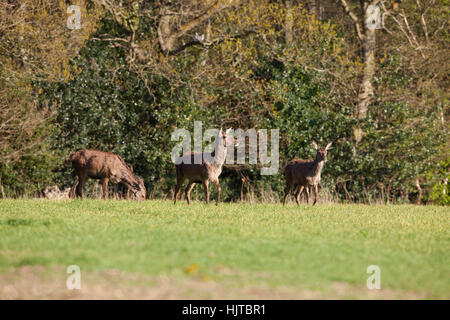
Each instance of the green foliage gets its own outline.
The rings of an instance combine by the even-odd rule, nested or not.
[[[148,85],[135,73],[129,70],[125,58],[124,49],[112,48],[105,42],[90,40],[77,58],[72,61],[76,69],[80,71],[71,82],[60,84],[41,84],[45,89],[45,97],[58,105],[54,122],[55,130],[52,136],[53,149],[64,152],[66,157],[80,148],[92,148],[117,153],[133,166],[136,173],[143,178],[151,196],[161,196],[168,193],[174,182],[175,171],[170,158],[170,153],[175,143],[171,141],[171,132],[178,127],[193,129],[193,120],[203,120],[205,125],[212,126],[213,111],[202,113],[192,101],[186,88],[181,88],[174,92],[166,79],[154,74],[149,74]],[[68,186],[73,185],[74,178],[70,163],[62,161],[59,166],[58,183]]]
[[[406,103],[386,103],[372,106],[369,118],[364,125],[364,129],[367,135],[363,141],[361,148],[363,152],[360,153],[356,163],[366,181],[366,186],[379,185],[381,193],[383,190],[388,201],[390,196],[397,197],[412,191],[414,179],[428,170],[432,164],[432,158],[439,149],[444,137],[439,124],[439,120],[436,113],[431,110],[424,114],[422,110],[411,110]]]
[[[428,181],[431,186],[431,190],[427,200],[429,200],[436,204],[443,205],[450,205],[450,197],[448,188],[448,184],[450,177],[450,158],[440,161],[430,172],[427,176]]]
[[[129,11],[130,22],[117,22],[106,14],[97,30],[70,64],[70,69],[77,72],[69,82],[41,82],[34,85],[43,90],[39,103],[54,106],[55,116],[47,126],[52,130],[42,147],[45,157],[30,156],[15,166],[5,163],[0,164],[3,185],[19,194],[32,184],[35,192],[51,183],[65,187],[74,185],[73,171],[66,157],[80,148],[93,148],[116,153],[122,156],[144,180],[151,197],[167,197],[175,183],[175,170],[170,158],[172,148],[171,133],[178,127],[193,131],[194,121],[202,121],[205,128],[230,126],[243,128],[276,128],[280,130],[280,174],[273,176],[261,176],[257,167],[247,166],[240,168],[242,175],[250,180],[250,186],[243,191],[264,200],[271,192],[275,201],[284,190],[283,166],[293,158],[313,158],[315,153],[310,141],[315,140],[321,145],[333,141],[328,163],[324,166],[322,185],[338,200],[369,202],[376,200],[407,202],[409,195],[414,193],[413,180],[432,169],[447,137],[446,131],[439,122],[438,111],[432,108],[417,109],[397,97],[389,94],[389,90],[402,90],[411,78],[400,55],[393,54],[385,58],[376,81],[380,94],[370,109],[369,116],[358,123],[354,116],[354,105],[347,104],[347,86],[338,79],[352,79],[354,71],[359,68],[345,53],[343,43],[330,23],[322,23],[303,14],[297,13],[309,27],[295,25],[296,40],[287,47],[283,34],[276,26],[284,20],[282,10],[276,14],[276,19],[267,13],[268,28],[252,19],[245,22],[259,32],[232,39],[229,34],[225,40],[207,48],[192,46],[175,56],[153,55],[154,60],[146,66],[138,63],[142,57],[132,55],[128,46],[98,39],[106,36],[123,40],[133,33],[140,39],[140,49],[157,50],[146,46],[146,41],[156,42],[155,20],[137,16],[133,10]],[[225,167],[221,177],[224,200],[239,200],[242,184],[241,177],[234,168]],[[238,27],[239,16],[233,11],[213,22]],[[364,132],[361,142],[355,142],[353,130],[359,124]],[[445,204],[437,196],[440,184],[436,182],[429,200]],[[203,197],[203,191],[198,186],[192,196]],[[256,16],[261,8],[255,1],[252,13]],[[339,69],[331,71],[333,64]]]
[[[57,174],[52,171],[59,163],[61,159],[54,154],[42,145],[39,149],[35,150],[36,154],[30,155],[22,156],[14,162],[5,161],[0,163],[0,183],[3,187],[5,196],[10,197],[33,196],[40,196],[45,186],[53,184]]]
[[[384,199],[388,201],[405,198],[409,192],[414,192],[413,183],[415,178],[431,168],[433,158],[445,139],[445,132],[441,129],[437,112],[431,109],[427,111],[410,109],[406,103],[396,102],[376,104],[371,108],[369,117],[360,122],[365,136],[359,144],[353,140],[353,130],[357,121],[352,117],[353,109],[339,107],[335,101],[327,81],[323,81],[317,74],[306,72],[303,67],[275,64],[270,73],[272,81],[276,81],[281,89],[273,93],[278,100],[275,104],[277,117],[273,120],[273,126],[280,128],[283,136],[280,147],[283,163],[295,157],[302,158],[313,158],[315,152],[311,146],[311,141],[315,140],[323,146],[331,140],[334,144],[329,153],[329,160],[325,166],[323,184],[332,190],[343,199],[355,201],[372,201],[376,199]]]
[[[170,99],[168,87],[163,79],[155,79],[159,85],[147,89],[142,80],[132,72],[127,69],[122,50],[109,48],[105,43],[90,41],[78,58],[72,61],[81,72],[69,83],[47,88],[47,94],[61,105],[56,109],[57,115],[55,121],[56,128],[53,145],[55,149],[63,149],[68,154],[82,148],[90,148],[103,150],[119,154],[128,162],[133,165],[137,174],[143,177],[147,183],[152,185],[162,178],[161,173],[167,171],[167,165],[170,161],[170,136],[166,135],[168,128],[173,128],[184,119],[177,117],[175,110],[181,105],[175,105]],[[66,175],[66,183],[72,184]],[[66,163],[66,170],[71,170]]]

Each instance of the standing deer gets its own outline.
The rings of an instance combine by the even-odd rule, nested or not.
[[[223,132],[221,128],[218,135],[216,138],[214,151],[210,154],[204,153],[200,154],[192,152],[184,154],[177,159],[176,169],[177,183],[174,196],[174,204],[176,204],[178,194],[184,181],[188,180],[189,182],[185,190],[185,195],[188,205],[190,204],[190,193],[196,183],[202,183],[205,191],[206,203],[209,204],[209,191],[208,186],[210,182],[215,184],[217,188],[217,196],[216,205],[218,205],[220,201],[220,197],[221,189],[219,181],[219,177],[222,171],[222,167],[225,161],[227,152],[227,145],[235,145],[233,137],[229,135],[231,128]],[[194,163],[194,158],[198,158],[201,157],[201,163],[198,164]]]
[[[304,189],[306,189],[307,201],[309,205],[309,186],[313,187],[315,195],[313,206],[315,205],[318,199],[318,186],[320,182],[322,168],[327,159],[327,150],[332,146],[332,142],[328,143],[326,147],[318,147],[317,143],[313,140],[312,145],[317,151],[315,159],[311,160],[293,159],[285,168],[286,187],[283,201],[283,205],[286,205],[286,200],[294,185],[298,186],[295,195],[296,203],[300,206],[300,196]]]
[[[82,149],[69,156],[78,178],[78,183],[76,189],[76,197],[83,197],[83,188],[85,183],[88,178],[96,179],[100,179],[102,183],[103,195],[104,199],[108,199],[108,182],[110,181],[115,184],[122,183],[133,193],[136,200],[145,200],[146,190],[142,179],[135,176],[132,169],[129,167],[121,157],[112,153],[95,150]]]

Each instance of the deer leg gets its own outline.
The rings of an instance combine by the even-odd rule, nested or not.
[[[123,199],[127,200],[131,198],[130,194],[131,190],[132,189],[125,185],[121,185],[120,187],[119,185],[118,197],[119,199]]]
[[[306,186],[305,188],[307,200],[307,204],[309,205],[309,199],[310,193],[309,186]]]
[[[303,191],[304,187],[303,184],[302,186],[298,186],[300,187],[298,188],[295,196],[297,205],[300,205],[300,196]]]
[[[219,182],[218,179],[215,183],[215,184],[217,188],[217,194],[216,207],[219,204],[220,200],[221,191],[221,187]]]
[[[102,181],[103,197],[105,200],[108,199],[108,184],[109,180],[107,178],[103,178]]]
[[[87,176],[85,175],[80,174],[79,176],[78,174],[78,183],[76,187],[76,196],[82,198],[83,196],[83,189],[85,182],[87,178]]]
[[[318,186],[317,184],[315,185],[314,186],[315,197],[313,205],[315,205],[318,199]]]
[[[208,180],[204,180],[206,181],[203,181],[204,191],[205,192],[206,204],[209,204],[210,196],[208,187],[209,183]]]
[[[113,190],[114,195],[115,196],[113,196],[115,200],[119,200],[120,199],[119,190],[119,185],[117,184],[115,184],[113,188],[114,192]]]
[[[195,182],[189,182],[189,183],[185,190],[185,194],[188,205],[190,204],[190,193],[194,186],[195,186]]]
[[[292,183],[287,183],[287,185],[285,189],[285,194],[283,200],[283,206],[285,206],[287,198],[291,191],[292,187]]]
[[[175,189],[174,200],[174,204],[176,204],[178,196],[180,190],[182,185],[182,181],[177,181],[177,184]]]

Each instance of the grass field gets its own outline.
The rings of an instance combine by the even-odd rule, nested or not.
[[[87,200],[53,201],[40,200],[0,200],[0,298],[257,298],[277,299],[318,298],[418,298],[450,299],[450,208],[431,206],[383,206],[351,205],[283,206],[276,204],[222,204],[218,207],[197,202],[189,207],[182,202],[175,206],[169,201],[147,201],[143,202]],[[67,290],[66,285],[68,265],[78,265],[81,270],[82,290]],[[368,290],[366,286],[368,265],[378,265],[381,271],[381,290]]]

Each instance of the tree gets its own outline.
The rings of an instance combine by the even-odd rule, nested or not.
[[[340,4],[347,15],[352,21],[355,29],[355,35],[361,47],[362,74],[360,84],[356,105],[356,114],[358,118],[363,119],[366,117],[370,105],[374,100],[375,96],[374,79],[377,69],[378,62],[376,58],[377,48],[377,29],[381,29],[390,36],[390,40],[391,48],[395,38],[395,42],[407,40],[413,50],[418,52],[425,61],[428,54],[425,52],[430,49],[430,26],[427,22],[427,14],[437,9],[438,5],[436,1],[416,1],[416,8],[409,6],[409,14],[406,14],[404,9],[400,7],[401,0],[391,1],[382,1],[378,0],[366,1],[360,1],[357,9],[346,0],[340,0]],[[445,21],[442,16],[435,18],[430,14],[429,20],[439,20],[433,24],[435,35],[440,32],[445,24]],[[420,19],[420,23],[422,30],[412,28],[409,21],[408,15],[414,19]],[[389,30],[394,27],[397,30]],[[419,15],[415,14],[418,10]],[[404,36],[402,40],[399,37]]]
[[[369,10],[369,5],[371,9],[378,1],[376,0],[371,4],[366,1],[360,1],[360,10],[361,14],[359,16],[354,13],[352,8],[349,5],[346,0],[340,0],[341,5],[346,13],[353,21],[357,38],[361,44],[362,53],[363,69],[356,105],[356,114],[357,118],[362,119],[366,117],[368,109],[374,95],[373,79],[376,70],[375,59],[376,37],[376,27],[367,25],[374,23],[369,19],[373,19],[373,10]],[[356,141],[360,141],[362,137],[361,127],[358,125],[354,131]]]
[[[50,177],[50,164],[43,165],[48,159],[48,142],[46,138],[51,130],[48,122],[53,114],[52,106],[44,101],[39,101],[40,89],[35,85],[36,81],[64,82],[70,80],[77,71],[70,68],[69,60],[77,54],[79,50],[95,28],[100,12],[99,8],[94,5],[87,12],[84,1],[79,1],[82,15],[83,28],[79,30],[71,30],[66,27],[68,16],[67,10],[68,6],[64,1],[50,0],[35,1],[29,0],[19,1],[11,0],[0,2],[0,186],[10,180],[9,184],[19,186],[23,192],[32,177],[34,182],[28,184],[37,188],[36,177]],[[22,172],[14,174],[14,170],[22,170]]]

